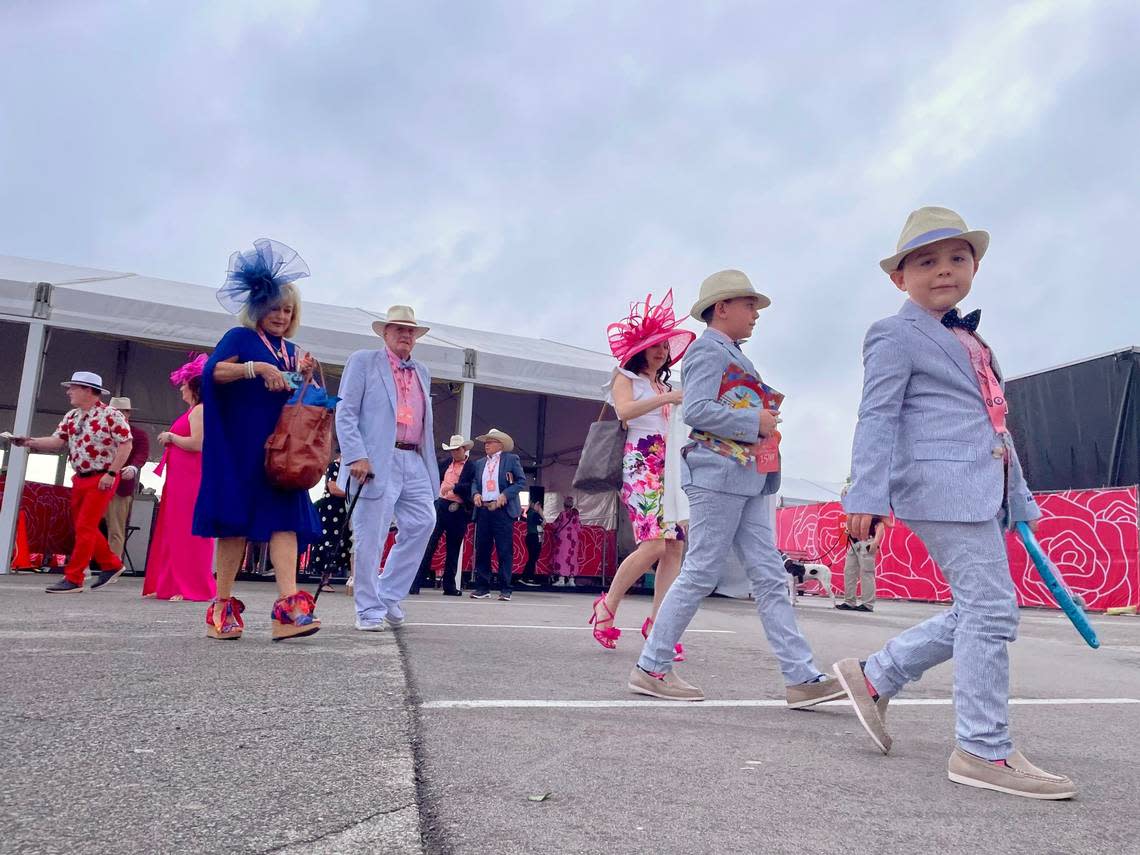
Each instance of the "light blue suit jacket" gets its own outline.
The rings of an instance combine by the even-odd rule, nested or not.
[[[956,522],[982,522],[995,518],[1005,499],[1004,461],[994,453],[1004,445],[991,423],[968,354],[953,332],[909,299],[896,315],[876,322],[869,328],[864,345],[864,385],[852,455],[852,484],[842,504],[847,512],[887,516],[891,510],[901,519]],[[1008,493],[1009,522],[1037,519],[1041,514],[1027,487],[1016,452],[1009,442],[1010,459]],[[1000,379],[1000,369],[994,357],[992,367]]]
[[[527,479],[519,457],[515,453],[503,451],[500,455],[498,478],[498,487],[500,494],[505,495],[508,501],[504,508],[512,519],[518,518],[521,513],[520,493],[527,488]],[[474,463],[474,476],[471,488],[471,499],[481,493],[483,477],[488,458],[484,457]],[[508,473],[513,477],[509,481],[507,477]]]
[[[684,421],[694,429],[747,444],[755,443],[759,437],[759,410],[754,408],[734,409],[718,401],[723,374],[730,364],[734,364],[759,377],[752,363],[737,346],[716,331],[707,330],[686,351],[682,365],[683,405]],[[689,444],[681,452],[686,465],[681,467],[682,488],[691,485],[736,495],[753,496],[778,492],[781,472],[762,473],[698,444]]]
[[[342,464],[337,481],[340,487],[347,490],[350,463],[368,457],[376,477],[364,485],[361,494],[362,498],[379,498],[388,484],[387,473],[395,452],[397,391],[386,349],[355,351],[347,361],[338,391],[341,399],[336,409],[336,428],[342,456]],[[434,435],[430,390],[430,374],[425,366],[413,360],[417,376],[424,391],[425,405],[422,435],[419,440],[420,456],[424,459],[427,475],[433,487],[433,495],[438,495],[440,487],[438,466],[433,449]],[[355,496],[357,488],[354,484],[351,495]]]

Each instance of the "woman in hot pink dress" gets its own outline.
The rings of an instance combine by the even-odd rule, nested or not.
[[[213,567],[214,540],[191,535],[191,526],[201,478],[201,452],[203,432],[202,407],[200,400],[201,375],[206,356],[202,355],[171,374],[171,382],[180,388],[183,399],[190,408],[174,422],[169,431],[160,433],[158,439],[165,449],[163,459],[155,473],[166,472],[164,487],[147,563],[142,596],[173,600],[212,601],[216,595]]]

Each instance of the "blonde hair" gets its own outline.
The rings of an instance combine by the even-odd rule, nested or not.
[[[283,338],[289,339],[293,337],[300,325],[301,319],[301,302],[299,289],[292,282],[283,284],[280,293],[280,297],[276,302],[259,304],[256,308],[251,308],[250,304],[246,303],[239,312],[238,319],[243,326],[256,331],[259,327],[260,323],[269,312],[286,303],[290,303],[294,309],[290,324],[283,334]]]

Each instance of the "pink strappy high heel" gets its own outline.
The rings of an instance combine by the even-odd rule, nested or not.
[[[613,626],[602,628],[598,626],[598,622],[611,621],[615,620],[615,615],[605,602],[605,594],[603,593],[593,602],[593,612],[588,622],[589,625],[593,625],[593,635],[596,641],[607,649],[615,649],[616,641],[621,634],[621,630]],[[598,611],[599,603],[604,610],[606,614],[599,618]]]
[[[675,655],[673,659],[674,662],[682,662],[686,661],[683,645],[679,642],[675,644]],[[654,622],[652,617],[648,617],[643,624],[641,630],[643,637],[647,639],[651,628]]]

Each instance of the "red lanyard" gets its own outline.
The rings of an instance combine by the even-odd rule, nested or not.
[[[283,365],[284,369],[288,371],[294,370],[295,360],[291,358],[288,352],[284,338],[281,339],[281,347],[280,351],[274,349],[263,332],[259,329],[257,332],[262,341],[278,363]]]

